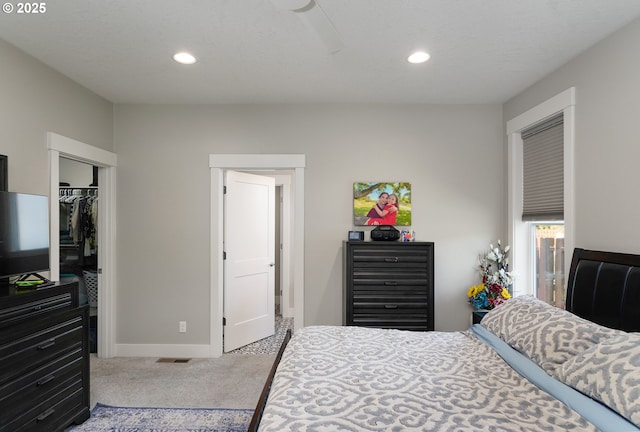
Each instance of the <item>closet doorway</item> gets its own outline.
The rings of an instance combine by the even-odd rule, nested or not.
[[[98,300],[96,309],[97,341],[97,356],[103,358],[109,358],[114,356],[115,302],[114,290],[116,270],[115,265],[116,261],[115,256],[116,242],[115,238],[116,222],[115,190],[117,157],[114,153],[51,132],[47,132],[47,147],[49,152],[50,196],[50,279],[56,281],[60,281],[60,209],[59,205],[60,185],[60,167],[62,158],[91,165],[93,173],[96,166],[99,189],[98,221],[96,231],[99,244],[99,252],[96,256],[97,265],[96,269]]]
[[[87,163],[60,157],[59,162],[59,244],[60,282],[74,281],[78,282],[80,304],[88,304],[90,308],[89,329],[89,345],[91,353],[97,353],[98,305],[98,255],[99,251],[98,234],[99,185],[98,178],[98,167]]]

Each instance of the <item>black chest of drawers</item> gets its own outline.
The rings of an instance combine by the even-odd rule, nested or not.
[[[88,329],[89,311],[88,306],[78,306],[78,283],[74,282],[29,292],[0,296],[0,432],[37,431],[49,432],[62,431],[72,423],[79,423],[89,418],[89,360]]]
[[[434,281],[433,277],[434,259],[434,244],[430,242],[344,242],[344,325],[426,331],[434,329]]]

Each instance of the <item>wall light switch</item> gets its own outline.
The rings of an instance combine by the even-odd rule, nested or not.
[[[182,333],[186,333],[187,329],[187,325],[186,321],[180,321],[179,324],[179,332]]]

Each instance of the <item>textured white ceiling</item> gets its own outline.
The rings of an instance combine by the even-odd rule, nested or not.
[[[123,103],[502,103],[640,15],[640,0],[317,0],[340,35],[345,48],[333,54],[299,14],[277,7],[271,0],[59,0],[46,2],[46,13],[36,15],[0,13],[0,37],[111,101]],[[199,62],[190,66],[177,65],[171,58],[174,52],[185,49],[197,56]],[[426,49],[433,57],[423,65],[410,65],[405,58],[415,49]]]

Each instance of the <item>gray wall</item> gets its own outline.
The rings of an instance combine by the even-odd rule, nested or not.
[[[468,285],[478,282],[474,268],[477,254],[498,237],[504,238],[506,162],[504,156],[505,122],[572,85],[577,88],[576,129],[576,242],[578,246],[638,253],[640,207],[634,200],[638,189],[637,162],[640,150],[635,132],[640,103],[640,60],[634,55],[640,35],[640,21],[636,21],[503,105],[472,106],[372,105],[314,106],[115,106],[115,114],[111,104],[0,40],[0,152],[9,156],[11,190],[47,194],[48,178],[45,132],[52,131],[118,154],[118,259],[116,343],[209,343],[209,180],[208,157],[209,153],[302,153],[307,155],[306,183],[305,324],[340,324],[341,315],[341,242],[352,225],[351,187],[354,180],[410,181],[413,186],[414,227],[419,239],[436,242],[436,327],[442,330],[465,329],[470,318],[465,296]],[[189,320],[189,333],[176,333],[177,320]]]
[[[637,225],[640,218],[640,203],[637,198],[640,187],[640,176],[637,171],[640,154],[638,123],[640,116],[640,58],[637,54],[640,40],[640,20],[636,20],[568,63],[504,105],[504,120],[509,120],[551,97],[572,86],[576,86],[576,142],[575,157],[576,247],[634,253],[640,253],[640,230]]]
[[[93,166],[89,164],[61,157],[59,159],[59,181],[62,183],[67,183],[73,187],[87,187],[91,185],[93,181]]]
[[[0,123],[0,153],[9,156],[9,190],[28,193],[47,194],[49,189],[48,154],[46,144],[46,132],[54,132],[106,150],[112,150],[113,134],[113,105],[109,102],[75,83],[0,39]]]
[[[212,153],[294,153],[306,155],[305,186],[305,324],[342,324],[342,243],[352,226],[352,189],[354,181],[408,181],[412,183],[413,227],[419,240],[435,241],[436,328],[449,330],[467,328],[471,316],[466,300],[466,289],[478,280],[474,270],[478,253],[500,236],[504,221],[503,187],[505,176],[502,143],[502,114],[500,105],[472,106],[371,105],[232,106],[187,106],[117,105],[115,112],[115,149],[119,157],[118,176],[118,343],[207,343],[209,332],[209,210],[210,178],[207,156]],[[179,335],[176,330],[178,320],[189,320],[189,333]]]

